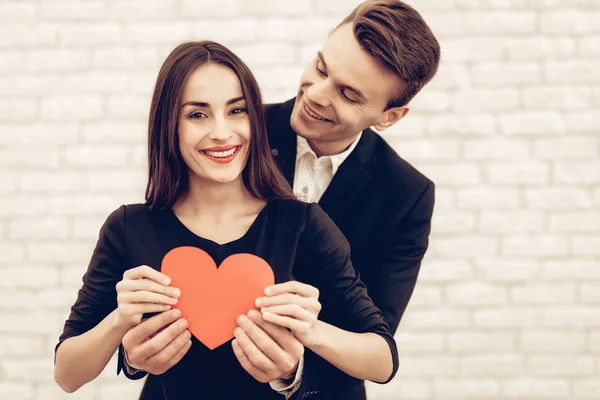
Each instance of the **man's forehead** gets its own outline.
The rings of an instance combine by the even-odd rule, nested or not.
[[[341,26],[331,33],[321,50],[323,58],[327,65],[327,71],[338,83],[350,86],[361,91],[370,101],[382,97],[388,98],[390,93],[397,84],[397,79],[393,73],[382,67],[376,59],[364,50],[354,36],[351,24]]]

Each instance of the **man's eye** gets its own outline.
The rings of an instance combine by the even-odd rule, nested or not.
[[[321,69],[321,61],[319,60],[317,60],[316,67],[317,70],[321,75],[326,76],[327,76],[325,71]]]
[[[351,102],[356,102],[359,100],[354,97],[356,97],[354,93],[351,91],[346,89],[342,89],[341,92],[342,96],[347,100]]]

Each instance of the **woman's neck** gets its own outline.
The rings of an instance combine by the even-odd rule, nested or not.
[[[194,218],[208,218],[217,220],[230,215],[238,213],[242,210],[250,208],[259,200],[253,197],[248,191],[244,185],[241,178],[228,183],[219,183],[212,181],[198,181],[190,177],[190,184],[188,189],[177,201],[173,208],[174,213]]]

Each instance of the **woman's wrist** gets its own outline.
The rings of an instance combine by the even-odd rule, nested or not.
[[[111,330],[116,334],[122,337],[134,326],[130,323],[126,323],[120,316],[116,308],[110,315],[111,319]]]
[[[313,329],[312,334],[305,338],[305,341],[303,342],[304,346],[314,351],[314,349],[321,347],[326,343],[326,337],[327,333],[325,328],[326,328],[323,322],[319,320],[317,320]]]

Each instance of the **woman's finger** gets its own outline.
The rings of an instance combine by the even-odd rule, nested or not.
[[[290,304],[286,305],[281,305],[266,307],[261,308],[261,313],[269,313],[276,314],[281,316],[285,316],[292,317],[299,320],[310,322],[316,319],[317,315],[306,310],[295,304]]]
[[[133,280],[145,278],[150,279],[160,284],[164,285],[168,285],[171,283],[171,279],[166,275],[146,265],[142,265],[125,271],[123,275],[124,279],[129,279]]]
[[[278,295],[267,297],[260,297],[256,299],[255,304],[258,308],[280,305],[295,304],[303,308],[308,310],[317,311],[317,312],[321,310],[321,305],[316,298],[311,298],[303,297],[299,295],[291,293],[284,293]]]
[[[319,294],[319,291],[316,287],[296,281],[289,281],[284,283],[273,285],[265,288],[265,294],[268,296],[272,296],[282,294],[288,292],[297,294],[304,297],[314,297],[318,298]]]
[[[122,308],[125,308],[127,314],[130,315],[144,314],[149,313],[162,312],[171,309],[170,305],[150,303],[130,303],[122,306]]]
[[[174,305],[177,303],[177,299],[166,295],[143,290],[141,291],[118,293],[117,296],[117,301],[120,303],[157,303],[161,304]]]
[[[138,291],[147,291],[166,295],[170,297],[177,298],[180,296],[180,290],[177,288],[166,286],[158,283],[152,280],[145,278],[141,278],[143,279],[131,280],[127,279],[122,281],[117,284],[117,292]]]
[[[263,314],[263,318],[267,321],[271,322],[277,325],[285,327],[295,332],[302,333],[309,332],[311,324],[309,322],[295,319],[290,317],[277,315],[272,313],[267,312]]]

